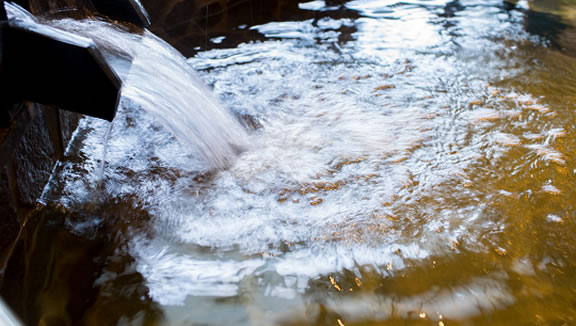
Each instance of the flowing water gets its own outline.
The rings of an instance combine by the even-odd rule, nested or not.
[[[40,20],[45,24],[34,23],[34,18],[29,16],[19,7],[8,3],[7,8],[10,18],[24,21],[28,24],[38,25],[40,29],[48,30],[52,27],[91,39],[98,45],[98,49],[104,54],[115,73],[123,80],[121,107],[138,108],[148,111],[169,130],[184,145],[194,149],[215,168],[222,168],[228,166],[246,141],[246,133],[232,115],[219,103],[185,60],[176,50],[146,30],[134,33],[127,28],[98,20],[81,20],[65,19],[48,21]]]
[[[188,60],[224,105],[234,112],[248,132],[246,144],[235,159],[226,161],[226,169],[215,169],[193,148],[180,142],[150,113],[133,104],[121,106],[107,145],[101,193],[95,192],[107,122],[85,118],[42,199],[44,206],[29,223],[6,273],[2,294],[27,323],[83,325],[571,325],[576,323],[576,197],[575,158],[576,50],[570,15],[554,16],[528,9],[537,2],[521,2],[512,10],[499,1],[411,1],[356,0],[347,2],[317,1],[299,3],[300,12],[287,21],[275,21],[247,27],[263,41],[240,41],[232,47],[200,51]],[[142,55],[142,69],[136,79],[153,79],[164,66],[158,55]],[[147,95],[165,97],[160,89],[144,89]],[[563,14],[576,8],[559,2]],[[155,38],[135,36],[141,42]]]

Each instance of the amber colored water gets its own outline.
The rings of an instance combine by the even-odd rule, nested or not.
[[[233,27],[233,31],[250,30],[234,41],[230,36],[200,42],[195,54],[188,60],[226,107],[233,111],[248,132],[248,145],[225,170],[215,170],[192,149],[182,145],[151,115],[134,107],[124,106],[114,123],[104,157],[102,141],[109,129],[107,123],[85,118],[42,200],[43,207],[31,218],[6,272],[1,293],[18,314],[30,325],[553,325],[576,325],[576,127],[576,32],[571,15],[576,6],[568,1],[552,1],[554,6],[544,9],[539,1],[519,1],[515,9],[496,1],[411,1],[358,0],[349,2],[317,1],[303,3],[287,18]]]

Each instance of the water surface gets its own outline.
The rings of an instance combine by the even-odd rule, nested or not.
[[[30,224],[8,270],[3,292],[12,305],[32,323],[49,320],[86,325],[504,325],[516,324],[567,325],[576,323],[575,161],[576,150],[574,120],[576,62],[571,42],[574,31],[568,19],[529,10],[531,3],[521,2],[513,10],[499,1],[393,1],[359,0],[339,3],[316,1],[299,4],[301,17],[248,26],[260,40],[195,53],[188,61],[249,132],[247,146],[225,169],[216,170],[193,148],[184,146],[151,115],[131,105],[122,108],[110,132],[107,122],[84,118],[69,151],[41,200],[47,205]]]

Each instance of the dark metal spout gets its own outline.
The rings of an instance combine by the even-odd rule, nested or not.
[[[7,15],[4,4],[4,0],[0,1],[0,21],[5,20],[7,20]]]
[[[44,15],[54,18],[64,17],[71,18],[80,19],[99,14],[116,21],[128,22],[140,27],[146,27],[150,25],[149,17],[147,12],[138,0],[11,0],[9,1],[17,4],[35,15]]]
[[[53,28],[38,24],[3,20],[0,24],[0,110],[6,112],[12,104],[28,100],[34,102],[58,106],[67,110],[104,119],[111,121],[115,116],[121,81],[107,64],[91,39],[81,37]]]
[[[150,20],[147,12],[138,0],[89,0],[95,8],[97,12],[117,20],[128,22],[141,27],[148,27],[150,24]]]

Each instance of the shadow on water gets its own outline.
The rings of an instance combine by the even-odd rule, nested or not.
[[[269,1],[255,0],[171,0],[167,1],[145,0],[141,3],[149,14],[150,24],[149,29],[154,33],[171,44],[187,57],[191,56],[199,51],[214,48],[230,48],[244,42],[263,41],[267,37],[249,27],[275,21],[288,21],[310,19],[319,20],[325,17],[355,19],[359,17],[357,11],[347,9],[344,5],[348,0],[326,1],[327,10],[319,11],[303,9],[298,5],[307,1],[299,0],[273,0]],[[82,19],[94,15],[103,16],[95,11],[91,0],[53,0],[49,1],[31,0],[18,0],[14,1],[36,15],[51,18],[67,18]]]
[[[199,51],[216,48],[230,48],[246,42],[263,41],[268,38],[250,27],[274,21],[279,22],[312,19],[316,21],[326,17],[358,19],[359,15],[355,10],[348,10],[343,4],[347,1],[326,1],[327,10],[319,11],[302,9],[299,4],[306,1],[294,0],[276,0],[270,1],[254,0],[206,1],[207,6],[199,6],[193,1],[176,1],[167,2],[148,0],[142,2],[151,12],[151,30],[169,42],[186,56],[192,56]]]
[[[564,52],[569,55],[574,56],[576,52],[576,42],[574,36],[576,32],[576,20],[574,16],[574,4],[570,1],[550,1],[534,0],[528,2],[528,7],[522,7],[510,2],[504,2],[506,10],[523,12],[524,18],[524,28],[528,33],[542,37],[547,42],[550,48]]]
[[[157,325],[163,318],[161,309],[150,299],[142,275],[133,269],[133,259],[122,249],[129,232],[140,228],[133,223],[140,220],[144,225],[147,214],[132,207],[115,207],[114,214],[120,215],[110,216],[109,210],[86,207],[78,208],[72,212],[60,207],[44,207],[31,217],[13,254],[2,283],[2,294],[26,325],[116,325],[120,324]],[[77,227],[71,231],[69,224],[74,223]],[[122,224],[122,221],[132,221],[131,225]],[[110,221],[119,222],[112,225]],[[104,203],[101,207],[108,207]]]

